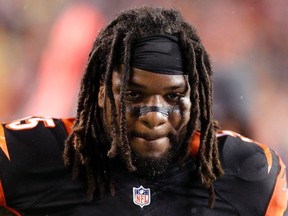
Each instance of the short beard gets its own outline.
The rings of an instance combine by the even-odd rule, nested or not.
[[[139,155],[138,153],[132,152],[132,159],[133,163],[137,168],[137,169],[134,174],[140,177],[154,178],[164,174],[167,172],[169,166],[177,160],[178,153],[178,149],[177,147],[179,144],[179,139],[177,143],[175,137],[169,137],[172,142],[170,148],[164,154],[159,157],[152,157],[154,156],[147,157]]]
[[[140,177],[146,177],[153,178],[158,176],[166,172],[167,170],[167,168],[171,161],[171,157],[170,155],[164,156],[160,158],[144,157],[142,157],[138,155],[133,156],[133,163],[137,168],[137,169],[134,174]]]

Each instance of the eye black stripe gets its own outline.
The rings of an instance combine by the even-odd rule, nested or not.
[[[179,106],[166,107],[152,106],[144,106],[140,107],[128,107],[129,111],[131,112],[134,117],[138,117],[144,115],[145,115],[150,112],[160,112],[163,116],[167,117],[169,116],[169,112],[179,111]]]

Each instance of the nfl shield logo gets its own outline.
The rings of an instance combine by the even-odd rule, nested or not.
[[[147,189],[142,186],[141,186],[138,188],[133,187],[133,200],[134,204],[139,205],[142,209],[145,205],[146,206],[150,204],[150,190],[149,188]]]

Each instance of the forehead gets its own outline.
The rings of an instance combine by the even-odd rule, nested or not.
[[[186,80],[186,75],[174,75],[168,74],[170,75],[151,72],[135,68],[133,68],[132,67],[130,76],[128,82],[128,87],[142,88],[149,89],[167,89],[169,90],[175,88],[186,88],[188,84]],[[113,76],[113,80],[112,78],[113,85],[120,86],[121,84],[121,75],[122,71],[121,69],[117,71],[114,71]]]

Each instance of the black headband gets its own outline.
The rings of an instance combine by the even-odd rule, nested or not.
[[[158,34],[156,35],[151,35],[140,38],[135,41],[132,46],[131,67],[132,67],[157,73],[166,74],[172,74],[176,75],[185,73],[184,62],[182,56],[181,50],[177,36],[167,35],[162,35]]]

